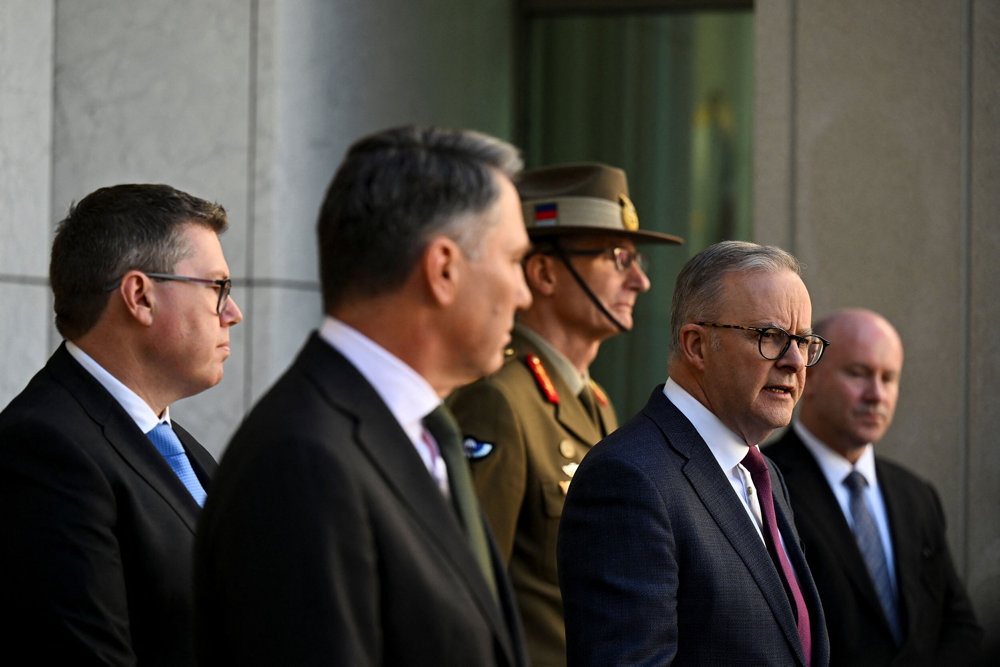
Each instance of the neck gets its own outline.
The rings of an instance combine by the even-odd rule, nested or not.
[[[576,331],[564,327],[553,317],[544,317],[540,311],[530,310],[519,314],[519,322],[537,333],[569,360],[572,365],[581,375],[585,374],[596,357],[598,353],[601,341],[589,338]]]
[[[133,392],[148,405],[157,416],[161,416],[169,405],[180,397],[171,397],[162,377],[158,373],[147,370],[156,367],[145,363],[130,339],[123,336],[107,335],[96,329],[72,341],[107,372]]]

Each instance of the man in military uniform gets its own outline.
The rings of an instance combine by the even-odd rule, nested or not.
[[[590,378],[588,370],[603,340],[633,328],[632,310],[637,296],[651,287],[644,270],[645,256],[635,251],[638,243],[682,243],[678,237],[638,229],[638,218],[629,197],[624,171],[598,163],[550,166],[523,173],[517,184],[533,249],[524,262],[525,276],[533,297],[532,306],[519,314],[512,341],[513,353],[499,372],[454,392],[448,401],[465,435],[466,450],[481,503],[508,564],[526,632],[530,657],[536,666],[565,665],[565,636],[556,567],[556,537],[565,494],[578,464],[591,447],[618,426],[614,408],[601,388]]]

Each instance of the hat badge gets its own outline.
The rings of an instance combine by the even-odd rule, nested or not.
[[[622,209],[622,221],[625,229],[629,231],[634,231],[638,230],[639,226],[637,213],[635,208],[628,196],[623,193],[619,195],[619,199]]]

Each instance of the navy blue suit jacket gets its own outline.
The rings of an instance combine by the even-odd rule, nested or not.
[[[945,518],[938,496],[931,486],[897,465],[876,456],[876,473],[885,503],[892,537],[905,638],[902,646],[896,647],[882,608],[850,527],[820,467],[792,428],[778,441],[764,450],[779,466],[786,480],[808,559],[827,613],[831,645],[831,664],[848,666],[909,665],[973,665],[982,634],[970,601],[952,563],[945,535]]]
[[[196,521],[200,508],[165,460],[119,404],[61,345],[42,369],[0,415],[0,504],[4,509],[0,523],[0,603],[4,616],[0,625],[0,653],[8,664],[99,665],[194,665],[192,573],[191,564]],[[211,455],[175,423],[174,427],[203,486],[207,489],[216,464]]]
[[[780,577],[747,511],[703,439],[678,409],[664,396],[660,385],[640,413],[592,449],[583,460],[572,481],[561,520],[558,549],[560,583],[564,601],[569,665],[805,665],[793,612]],[[777,522],[810,614],[814,665],[826,665],[830,653],[820,601],[796,535],[782,479],[771,464],[771,478]]]

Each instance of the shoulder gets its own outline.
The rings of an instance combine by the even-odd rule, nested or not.
[[[543,359],[533,354],[528,354],[510,359],[496,372],[473,383],[455,390],[447,401],[454,406],[461,406],[467,410],[485,410],[498,403],[521,406],[531,403],[554,404],[563,399]]]
[[[932,484],[900,464],[880,456],[876,456],[876,472],[884,494],[907,498],[906,503],[921,502],[940,508],[940,500],[937,492]]]

